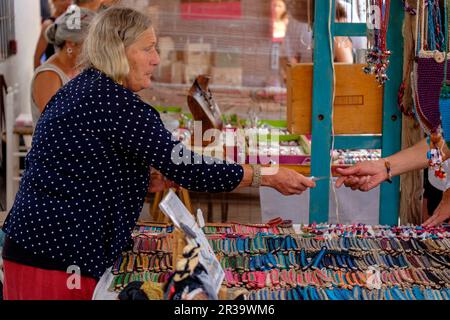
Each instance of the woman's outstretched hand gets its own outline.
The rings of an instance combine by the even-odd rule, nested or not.
[[[314,181],[291,169],[279,167],[275,174],[264,174],[262,177],[262,185],[265,186],[271,187],[275,189],[282,194],[287,196],[290,195],[297,195],[301,194],[309,188],[313,188],[317,185]]]
[[[388,175],[386,169],[384,160],[379,160],[375,161],[367,161],[361,162],[349,168],[338,168],[337,171],[341,176],[337,179],[336,184],[337,189],[343,185],[354,190],[358,190],[366,192],[374,188],[379,185],[384,181],[388,179]]]

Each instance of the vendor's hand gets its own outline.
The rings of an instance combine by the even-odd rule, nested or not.
[[[165,178],[162,174],[155,170],[152,170],[151,175],[151,179],[149,188],[149,192],[150,192],[154,193],[163,191],[170,188],[179,188],[179,186],[173,182]]]
[[[443,193],[443,197],[439,205],[434,212],[434,214],[427,220],[423,223],[424,228],[425,227],[433,227],[438,225],[444,222],[449,219],[450,219],[450,189],[446,189],[448,190]]]
[[[384,160],[378,160],[376,161],[367,161],[361,162],[349,168],[338,168],[337,172],[342,176],[337,179],[336,184],[337,189],[343,184],[353,190],[368,191],[374,188],[380,184],[384,181],[388,179],[388,175],[385,167]]]
[[[297,195],[301,194],[309,188],[313,188],[316,186],[315,182],[308,178],[291,169],[280,167],[276,173],[272,175],[262,175],[262,185],[271,187],[275,189],[284,195]]]

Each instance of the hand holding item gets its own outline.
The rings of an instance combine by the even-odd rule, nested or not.
[[[347,187],[349,187],[353,190],[368,191],[374,188],[382,183],[383,181],[390,180],[389,172],[391,168],[386,165],[390,163],[386,160],[382,159],[377,161],[367,161],[361,162],[349,168],[338,168],[337,171],[341,176],[338,179],[336,183],[336,187],[341,187],[343,183]]]
[[[150,182],[149,191],[150,192],[154,193],[163,191],[170,188],[179,188],[179,186],[173,182],[169,180],[157,170],[152,169]]]
[[[284,195],[297,195],[301,194],[309,188],[313,188],[317,185],[314,181],[293,170],[281,167],[279,167],[275,174],[264,174],[264,169],[274,170],[270,168],[262,168],[262,180],[261,185],[266,186],[272,187]]]

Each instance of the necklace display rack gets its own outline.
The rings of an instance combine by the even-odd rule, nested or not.
[[[417,0],[417,8],[415,38],[417,39],[415,46],[415,59],[411,73],[411,78],[414,114],[424,132],[429,138],[428,142],[429,148],[427,155],[430,170],[438,179],[446,180],[447,174],[443,166],[443,145],[450,140],[448,134],[449,91],[448,78],[448,33],[447,12],[448,0]],[[442,13],[441,5],[445,11]]]
[[[239,288],[244,289],[248,300],[448,300],[450,296],[450,226],[446,225],[436,228],[425,228],[418,226],[403,226],[393,227],[385,226],[312,224],[308,225],[293,225],[288,221],[276,219],[264,224],[219,223],[206,225],[203,229],[226,274],[219,298],[223,299],[228,296],[228,291]],[[123,253],[114,266],[113,271],[115,277],[111,290],[121,291],[130,281],[150,281],[162,283],[167,280],[186,243],[183,234],[169,225],[147,225],[138,225],[133,232],[131,249]]]

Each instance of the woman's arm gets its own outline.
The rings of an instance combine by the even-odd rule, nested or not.
[[[124,150],[135,158],[145,160],[147,164],[160,172],[166,177],[178,185],[186,189],[199,192],[228,192],[240,187],[251,186],[254,171],[251,166],[232,163],[206,156],[202,156],[191,151],[179,141],[175,139],[170,132],[166,130],[156,110],[141,101],[132,101],[124,99],[116,111],[112,120],[115,133],[106,137],[119,149]],[[270,168],[261,168],[261,185],[272,187],[284,194],[299,194],[309,187],[314,187],[316,183],[294,171],[280,167],[276,173]]]
[[[54,23],[50,20],[47,20],[43,22],[40,36],[35,50],[34,57],[34,67],[35,69],[41,65],[41,59],[46,50],[48,43],[44,35],[48,27]],[[47,59],[49,58],[51,57],[47,57]]]
[[[267,186],[275,189],[284,195],[300,194],[310,188],[315,187],[315,182],[293,170],[281,167],[261,167],[261,186]],[[243,178],[241,182],[238,186],[238,188],[251,186],[253,178],[253,168],[249,165],[246,164],[242,165],[244,172]]]
[[[32,87],[33,97],[34,101],[38,107],[41,114],[50,100],[62,86],[61,78],[54,72],[50,71],[45,71],[38,74],[35,79],[33,83],[33,89]]]
[[[426,168],[428,164],[427,153],[429,147],[425,138],[411,147],[400,151],[393,155],[388,158],[391,164],[392,174],[393,176],[397,176],[405,173],[411,171]]]
[[[446,160],[450,159],[450,151],[446,144],[443,146],[444,160]]]

